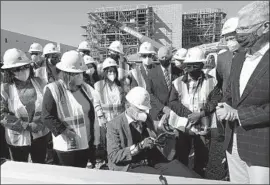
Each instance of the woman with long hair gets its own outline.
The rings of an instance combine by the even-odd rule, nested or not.
[[[93,147],[94,135],[94,129],[95,113],[93,103],[95,95],[94,89],[89,85],[83,82],[83,74],[87,68],[81,55],[76,51],[69,51],[64,53],[60,62],[55,65],[59,71],[58,80],[49,84],[45,87],[45,91],[42,112],[42,118],[45,124],[53,134],[53,146],[58,156],[60,164],[65,166],[86,167],[87,165],[89,153],[89,148]]]
[[[115,60],[111,58],[106,58],[104,62],[103,63],[103,80],[98,81],[94,86],[98,94],[99,103],[95,105],[95,109],[98,117],[98,121],[100,126],[100,150],[104,152],[103,153],[104,157],[102,157],[105,161],[106,159],[106,124],[124,111],[125,94],[122,83],[118,80],[118,72],[117,68],[118,66]]]
[[[31,60],[27,57],[25,53],[20,50],[14,48],[6,51],[4,55],[4,64],[2,68],[4,71],[4,76],[3,83],[1,83],[1,123],[5,129],[5,134],[10,153],[11,159],[17,161],[27,162],[30,153],[31,155],[32,162],[39,163],[44,163],[45,161],[48,141],[49,131],[44,125],[41,120],[41,115],[43,96],[43,89],[46,83],[39,78],[34,77],[34,73],[30,64]]]
[[[88,69],[87,69],[83,75],[84,79],[85,82],[93,87],[96,82],[100,80],[99,76],[97,72],[97,67],[94,60],[91,56],[85,55],[84,58],[85,63]]]

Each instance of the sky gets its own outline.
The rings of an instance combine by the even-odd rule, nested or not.
[[[57,42],[77,47],[78,45],[83,39],[81,35],[85,31],[79,26],[86,25],[88,18],[87,13],[95,10],[95,8],[106,7],[111,7],[123,5],[129,5],[144,4],[153,5],[176,4],[182,4],[184,13],[195,9],[216,8],[220,8],[226,12],[228,18],[232,17],[237,15],[237,11],[240,9],[252,1],[1,1],[1,29],[3,29],[27,35]]]

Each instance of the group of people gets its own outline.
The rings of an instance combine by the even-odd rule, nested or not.
[[[228,19],[222,30],[222,36],[227,46],[211,56],[206,56],[205,51],[199,47],[187,49],[181,48],[174,55],[171,48],[164,46],[156,51],[150,42],[141,43],[138,54],[142,63],[138,65],[130,65],[124,56],[123,45],[118,41],[112,42],[108,49],[108,57],[101,63],[97,63],[91,56],[91,50],[87,41],[83,41],[76,50],[65,52],[62,56],[55,45],[50,43],[43,47],[35,42],[30,47],[31,60],[22,50],[14,48],[6,51],[3,58],[1,89],[1,125],[4,129],[5,139],[12,160],[28,162],[30,153],[32,162],[46,164],[51,156],[53,164],[85,168],[90,161],[93,169],[98,162],[108,166],[109,170],[200,178],[206,178],[206,171],[211,153],[224,153],[216,166],[220,166],[225,160],[228,167],[230,181],[236,183],[269,183],[269,1],[257,1],[248,4],[238,12],[238,17]],[[214,140],[225,146],[223,150],[212,146]],[[189,164],[192,151],[194,156],[194,166],[191,170]],[[54,148],[52,154],[47,153],[50,147]],[[157,64],[153,61],[155,57],[159,58]]]

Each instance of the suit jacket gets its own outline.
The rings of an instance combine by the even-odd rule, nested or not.
[[[131,147],[134,143],[133,142],[131,133],[127,118],[126,117],[125,113],[122,113],[122,114],[118,116],[110,122],[107,125],[107,145],[108,161],[108,165],[110,170],[121,171],[127,171],[131,162],[132,158],[130,150],[130,145]],[[175,146],[175,143],[172,143],[172,145],[167,143],[167,145],[163,148],[157,147],[160,151],[168,160],[172,160],[175,154],[175,150],[171,150],[167,148],[169,148],[173,146],[171,145]],[[157,135],[155,129],[152,119],[151,119],[149,115],[146,121],[147,129],[150,137],[156,138]],[[171,153],[167,154],[169,150]]]
[[[230,74],[232,61],[233,55],[233,53],[228,50],[218,54],[217,61],[216,73],[216,77],[218,82],[218,86],[224,93],[226,88],[227,87],[228,81]]]
[[[149,77],[146,73],[145,69],[142,65],[142,63],[139,67],[143,78],[145,80],[146,86],[148,86],[149,78]],[[136,80],[132,74],[131,76],[131,89],[138,86],[138,84]],[[155,67],[154,64],[153,65],[152,69],[149,70],[149,71],[153,69]]]
[[[223,100],[234,108],[237,109],[241,125],[239,125],[238,121],[230,122],[226,123],[224,148],[231,152],[233,132],[235,128],[237,135],[237,143],[239,155],[241,159],[252,164],[253,165],[269,167],[269,129],[270,125],[269,120],[269,49],[262,58],[251,76],[241,97],[239,91],[239,80],[245,57],[245,53],[241,52],[235,56],[232,63],[231,74],[227,89],[224,95]]]
[[[170,93],[172,88],[168,89],[163,72],[160,65],[157,65],[156,67],[152,69],[149,73],[149,80],[147,88],[147,90],[150,94],[151,100],[151,104],[152,108],[150,109],[150,113],[151,117],[155,120],[158,120],[158,118],[164,107],[164,106],[168,106]],[[180,69],[171,64],[171,81],[175,80],[177,78],[183,74],[183,71]],[[171,87],[173,86],[172,84]]]

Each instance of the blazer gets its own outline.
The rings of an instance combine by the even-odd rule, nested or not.
[[[133,142],[131,133],[127,118],[126,117],[125,113],[122,113],[114,119],[110,121],[107,125],[107,135],[106,133],[107,141],[108,164],[110,170],[121,171],[128,171],[129,166],[131,163],[132,158],[130,150],[130,145],[131,147],[134,143]],[[175,150],[171,150],[172,147],[175,147],[175,142],[166,142],[166,146],[163,148],[157,147],[162,154],[169,160],[172,160],[175,155]],[[150,137],[152,137],[156,138],[157,136],[155,127],[151,118],[149,115],[146,121],[147,129]]]
[[[145,69],[142,65],[142,63],[139,67],[143,78],[145,80],[146,86],[148,86],[149,76],[148,74],[147,76]],[[131,75],[131,89],[138,86],[138,84],[136,80],[132,74]],[[153,67],[149,70],[149,73],[151,69],[152,70],[155,66],[153,63]]]
[[[269,120],[269,49],[262,58],[251,76],[241,97],[239,91],[239,81],[240,75],[245,59],[245,53],[243,52],[238,53],[234,58],[232,63],[231,74],[227,89],[224,94],[223,100],[234,108],[238,110],[238,114],[241,125],[240,126],[238,121],[228,122],[225,129],[225,139],[224,146],[230,153],[232,146],[232,141],[234,129],[235,129],[237,136],[237,143],[239,155],[241,159],[253,165],[269,167],[269,129],[270,125]]]
[[[149,79],[147,89],[148,93],[149,92],[151,100],[151,104],[152,108],[150,109],[150,113],[151,117],[155,120],[158,120],[164,106],[168,106],[170,93],[172,88],[173,84],[172,84],[170,89],[168,89],[163,72],[159,63],[156,67],[149,71]],[[171,81],[173,81],[177,78],[183,74],[183,71],[180,69],[171,64]]]

